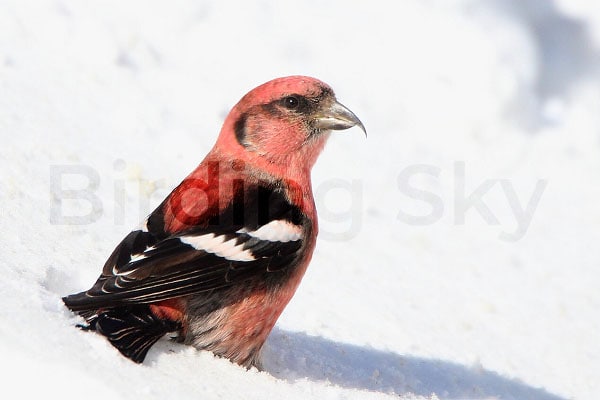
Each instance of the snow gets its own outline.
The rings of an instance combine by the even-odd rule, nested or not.
[[[6,0],[0,3],[0,155],[1,238],[0,369],[4,396],[53,399],[100,398],[190,399],[195,398],[318,399],[594,399],[599,395],[600,223],[600,13],[592,1],[374,1],[286,2],[146,1]],[[116,243],[140,222],[209,150],[230,107],[248,90],[271,78],[294,74],[314,75],[333,86],[340,100],[361,118],[369,134],[366,140],[358,128],[334,134],[313,172],[321,232],[314,258],[300,289],[278,322],[264,349],[265,371],[246,370],[209,354],[164,340],[157,344],[141,366],[124,359],[102,337],[73,328],[80,320],[65,309],[60,297],[90,287]]]

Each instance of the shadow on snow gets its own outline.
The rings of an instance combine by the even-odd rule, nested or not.
[[[365,347],[339,343],[320,337],[312,336],[302,333],[285,331],[275,328],[272,333],[263,351],[264,369],[275,377],[290,381],[306,378],[318,381],[327,381],[342,387],[360,389],[401,395],[410,393],[422,396],[431,396],[434,392],[439,399],[468,399],[493,398],[527,400],[563,400],[562,398],[514,379],[505,378],[494,372],[478,367],[468,367],[447,361],[406,356]]]

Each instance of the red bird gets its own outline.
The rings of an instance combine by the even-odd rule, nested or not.
[[[101,333],[125,356],[136,362],[142,362],[151,346],[165,334],[175,332],[179,341],[207,350],[246,367],[259,366],[260,350],[279,316],[295,292],[306,270],[314,250],[318,228],[316,211],[312,193],[310,172],[331,131],[358,126],[365,132],[363,124],[352,112],[337,102],[332,88],[317,79],[301,76],[291,76],[270,81],[252,90],[241,99],[228,115],[215,145],[202,162],[149,216],[142,226],[125,237],[107,260],[100,276],[91,289],[62,298],[67,307],[83,316],[89,324],[83,328]]]

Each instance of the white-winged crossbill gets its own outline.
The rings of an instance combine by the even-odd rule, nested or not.
[[[316,79],[300,75],[271,80],[249,92],[233,108],[227,117],[215,145],[198,167],[152,212],[140,228],[127,235],[108,258],[98,279],[91,289],[63,298],[67,307],[83,316],[87,322],[86,328],[101,333],[125,356],[136,362],[142,362],[151,346],[166,333],[177,332],[179,341],[207,350],[247,367],[259,365],[260,350],[279,316],[297,289],[312,256],[318,230],[317,215],[312,193],[310,172],[331,131],[358,126],[364,131],[364,126],[352,112],[337,102],[331,87]]]

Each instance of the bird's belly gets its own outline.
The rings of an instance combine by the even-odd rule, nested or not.
[[[192,345],[197,348],[211,351],[219,356],[225,357],[236,363],[248,367],[255,366],[260,368],[259,362],[260,350],[281,313],[293,295],[297,285],[281,287],[276,290],[250,285],[228,289],[226,294],[217,293],[201,298],[196,297],[188,299],[187,308],[188,319],[184,325],[185,343]]]

